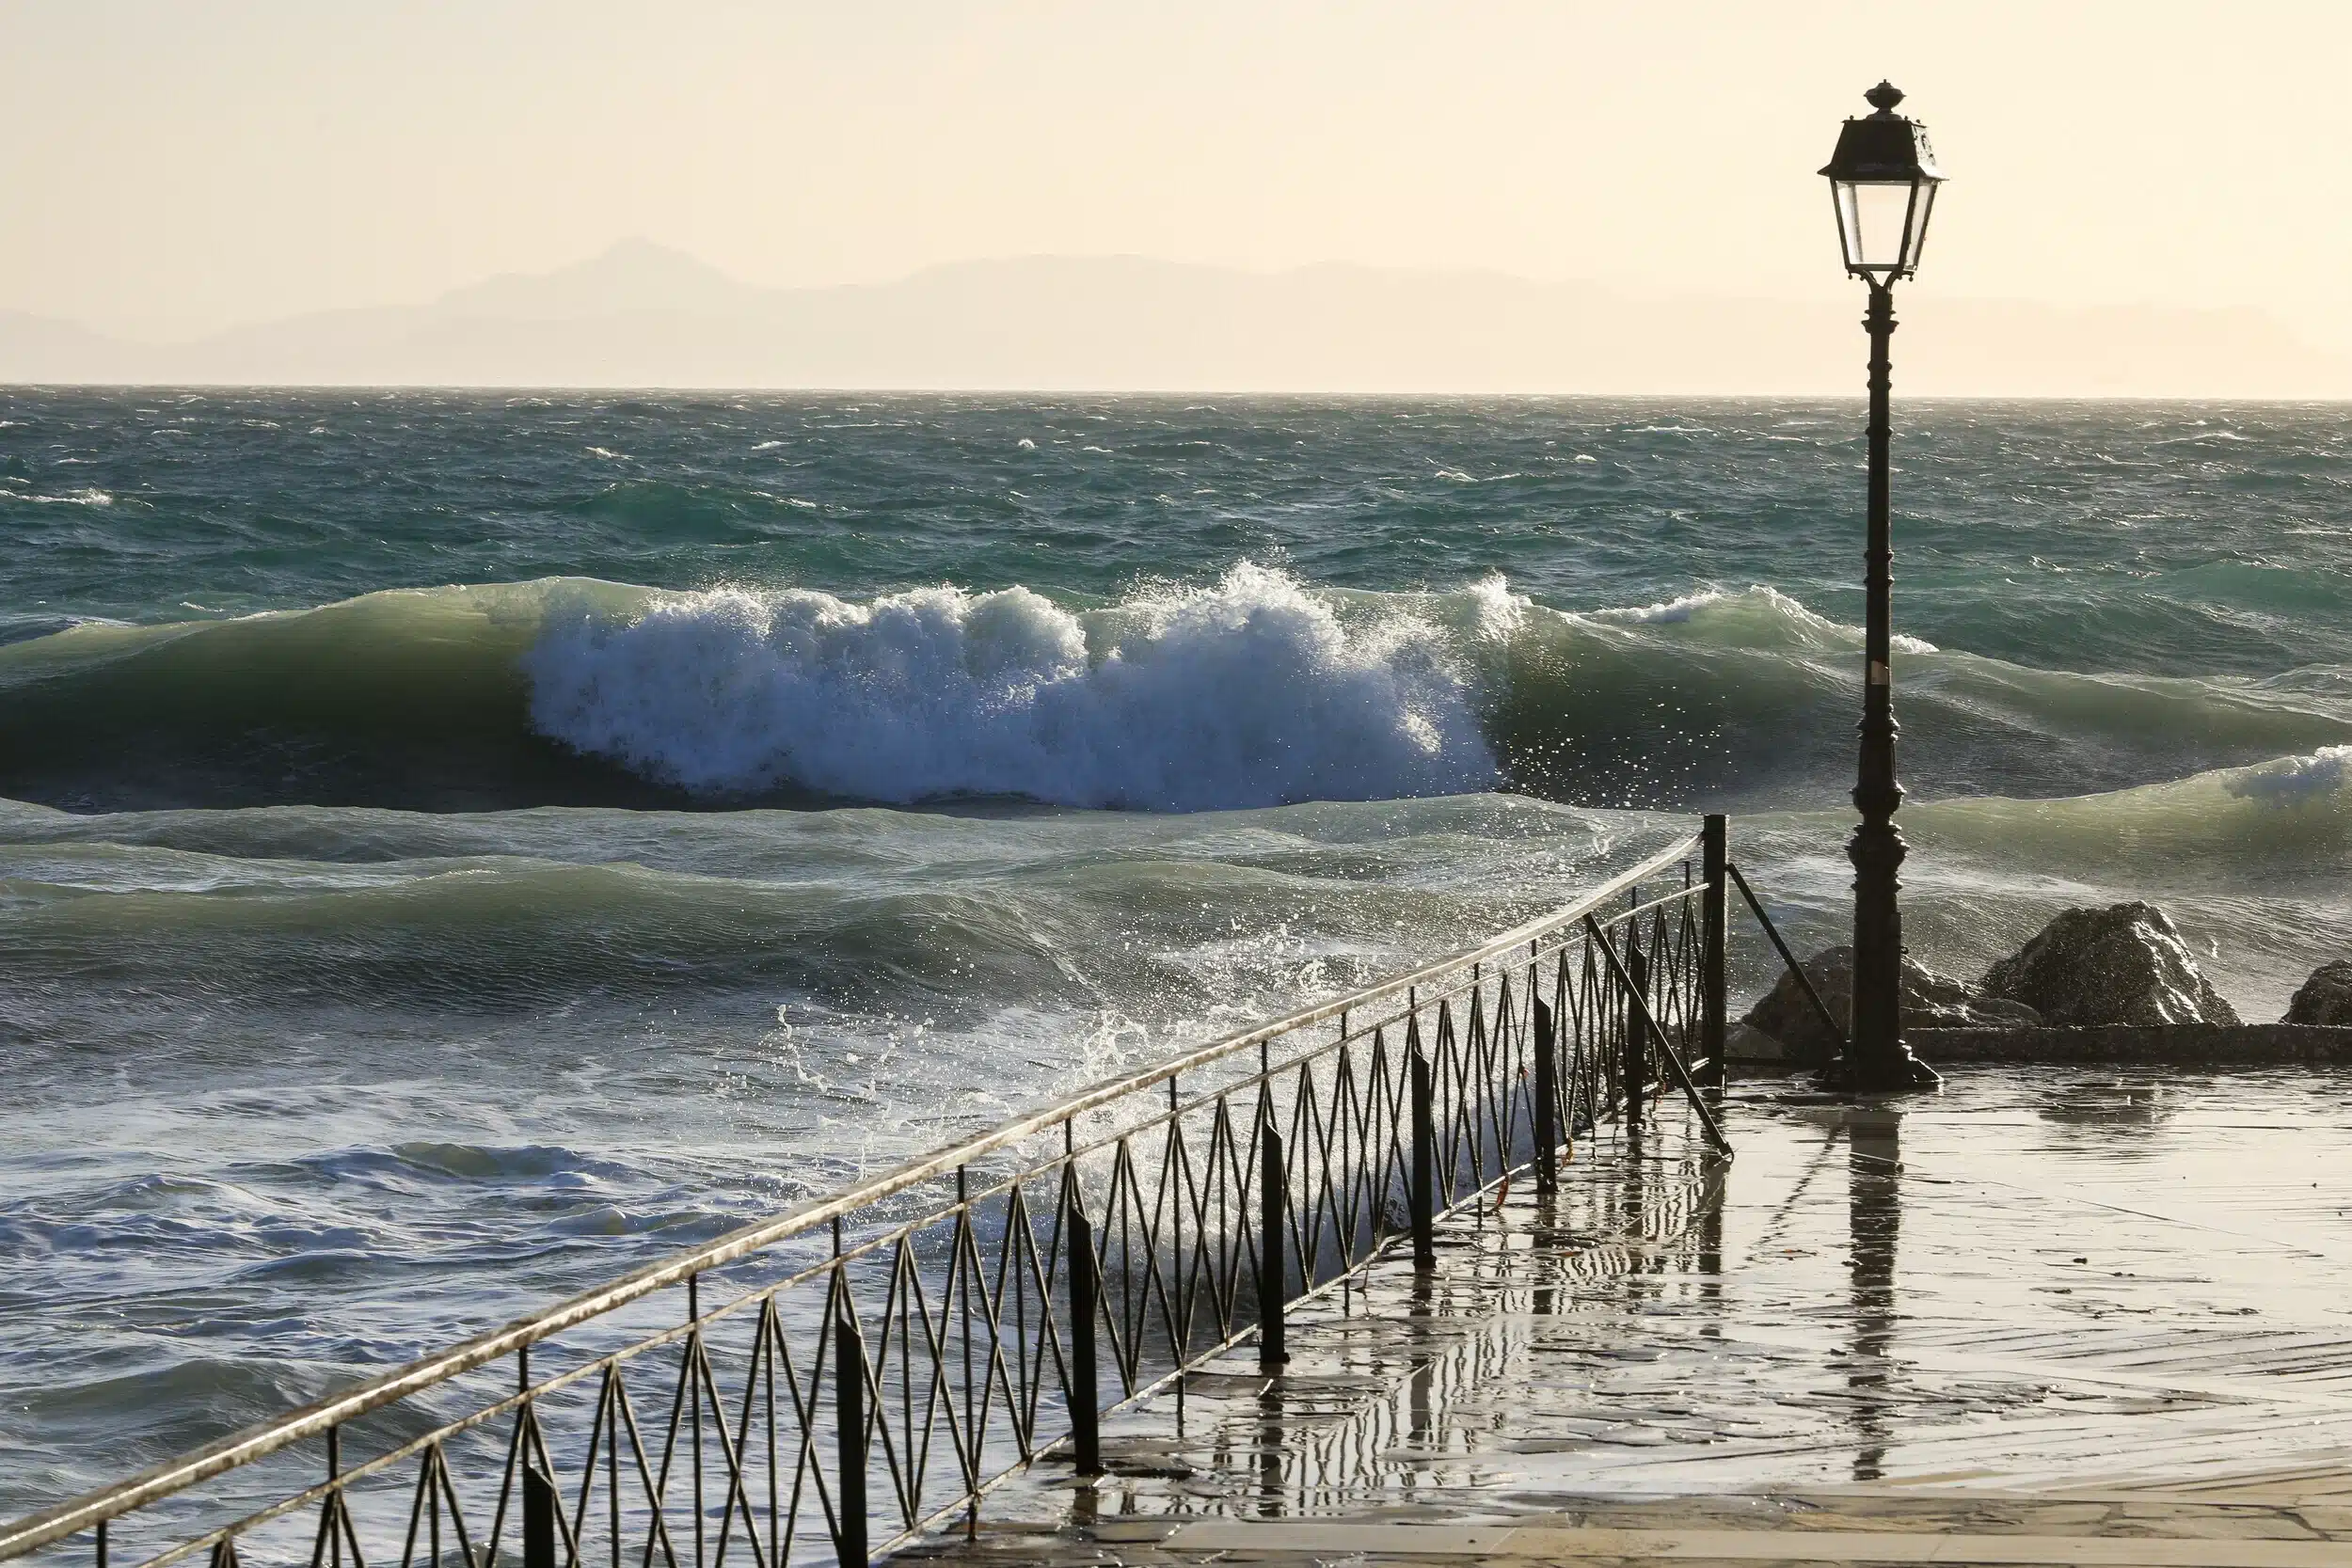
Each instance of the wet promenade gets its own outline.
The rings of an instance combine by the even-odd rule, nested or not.
[[[1578,1148],[1554,1198],[1519,1187],[1441,1232],[1438,1270],[1420,1278],[1404,1260],[1295,1310],[1283,1375],[1261,1377],[1250,1347],[1105,1424],[1106,1477],[1082,1485],[1061,1465],[992,1496],[975,1539],[933,1547],[950,1559],[1065,1562],[1592,1560],[2352,1564],[2352,1078],[2296,1071],[2219,1075],[1979,1068],[1957,1070],[1944,1094],[1864,1109],[1814,1096],[1793,1080],[1736,1085],[1726,1108],[1737,1161],[1712,1165],[1676,1115],[1631,1145],[1613,1124]]]

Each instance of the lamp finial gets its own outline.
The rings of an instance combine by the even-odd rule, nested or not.
[[[1883,78],[1879,84],[1866,93],[1866,100],[1878,111],[1878,115],[1883,118],[1891,117],[1897,105],[1903,101],[1905,94]]]

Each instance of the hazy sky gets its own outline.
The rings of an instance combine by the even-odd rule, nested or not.
[[[0,0],[0,174],[8,198],[0,303],[135,333],[189,333],[310,308],[416,301],[498,271],[549,269],[636,234],[680,246],[754,282],[882,280],[934,261],[1014,254],[1124,252],[1270,268],[1324,261],[1489,268],[1682,292],[1818,297],[1842,288],[1820,179],[1838,121],[1883,73],[1909,91],[1952,175],[1921,287],[1954,295],[2195,305],[2266,303],[2321,342],[2352,346],[2352,136],[2341,116],[2352,4],[2311,3],[1915,3],[1442,4],[669,4]]]

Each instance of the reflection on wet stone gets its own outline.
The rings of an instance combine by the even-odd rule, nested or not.
[[[1900,1111],[1874,1106],[1856,1110],[1848,1116],[1850,1241],[1853,1332],[1848,1383],[1853,1393],[1853,1418],[1857,1440],[1852,1473],[1858,1482],[1882,1479],[1888,1439],[1886,1393],[1892,1371],[1891,1354],[1894,1340],[1896,1253],[1900,1223]]]
[[[1724,1243],[1724,1215],[1728,1170],[1721,1165],[1709,1167],[1703,1178],[1698,1224],[1698,1259],[1702,1297],[1710,1302],[1721,1301]]]
[[[1285,1435],[1279,1377],[1269,1378],[1259,1397],[1260,1424],[1256,1450],[1260,1485],[1260,1512],[1267,1517],[1280,1517],[1286,1511],[1282,1458]]]
[[[1635,1139],[1613,1125],[1580,1139],[1552,1196],[1523,1186],[1443,1228],[1436,1270],[1418,1277],[1406,1259],[1296,1308],[1284,1374],[1257,1379],[1253,1345],[1187,1382],[1182,1432],[1166,1395],[1106,1419],[1102,1525],[1083,1533],[1049,1477],[1024,1481],[990,1499],[977,1552],[999,1525],[1008,1561],[1196,1560],[1234,1551],[1287,1561],[1384,1560],[1410,1554],[1309,1535],[1217,1536],[1219,1519],[1259,1529],[1525,1524],[1532,1529],[1803,1528],[1810,1539],[1866,1530],[2252,1536],[2308,1542],[2352,1524],[2352,1217],[2341,1191],[2352,1160],[2352,1085],[2317,1076],[1980,1068],[1899,1109],[1827,1101],[1792,1082],[1739,1085],[1725,1104],[1739,1157],[1716,1165],[1667,1108]],[[1590,1558],[1599,1549],[1566,1541],[1508,1555]]]

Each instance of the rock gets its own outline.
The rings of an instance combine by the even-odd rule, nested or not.
[[[1731,1063],[1778,1062],[1788,1059],[1789,1053],[1780,1040],[1740,1019],[1730,1022],[1726,1032],[1725,1057]]]
[[[2142,901],[2099,909],[2076,908],[2063,911],[2015,954],[1994,964],[1981,981],[1984,994],[2021,1002],[2037,1009],[2051,1025],[2239,1023],[2234,1011],[2201,974],[2177,929],[2161,911]]]
[[[1902,973],[1902,1014],[1905,1029],[2028,1026],[2043,1022],[2030,1006],[1982,997],[1974,986],[1934,971],[1906,956]],[[1772,990],[1747,1013],[1742,1022],[1780,1041],[1789,1060],[1806,1063],[1824,1063],[1836,1054],[1839,1047],[1793,977],[1784,969]],[[1841,1029],[1851,1028],[1851,946],[1828,948],[1804,961],[1804,969]]]
[[[2294,996],[2282,1022],[2295,1024],[2352,1025],[2352,959],[2337,959],[2316,969]]]

